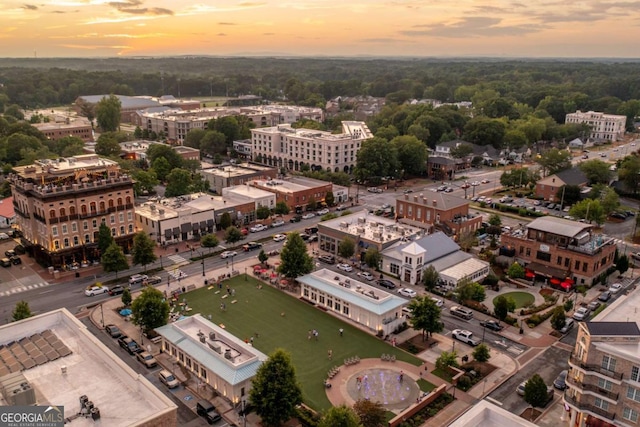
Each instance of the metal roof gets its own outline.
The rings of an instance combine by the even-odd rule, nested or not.
[[[426,236],[412,242],[404,243],[399,243],[383,251],[384,256],[402,261],[404,258],[403,252],[415,245],[423,248],[426,252],[423,258],[423,264],[430,264],[443,257],[459,251],[460,247],[450,238],[442,232],[436,232],[436,233]],[[471,256],[467,253],[465,259]]]
[[[593,322],[586,322],[585,324],[590,334],[590,335],[601,336],[636,336],[640,335],[640,330],[636,322],[613,322],[595,321]]]
[[[527,228],[551,233],[572,238],[584,230],[591,228],[592,226],[588,224],[584,224],[579,222],[550,216],[544,216],[534,220],[527,225]]]

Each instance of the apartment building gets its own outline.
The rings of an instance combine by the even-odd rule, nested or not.
[[[81,138],[84,142],[93,141],[93,129],[89,120],[83,117],[79,117],[72,120],[68,118],[62,122],[58,122],[36,123],[32,125],[43,133],[48,140],[57,140],[62,138],[71,136]]]
[[[626,127],[626,121],[627,117],[623,115],[615,115],[592,111],[584,112],[578,110],[574,113],[570,113],[566,115],[565,123],[586,124],[590,126],[591,130],[589,138],[595,140],[617,141],[622,139],[624,135]]]
[[[30,165],[16,167],[8,177],[14,199],[13,203],[16,216],[15,227],[22,232],[22,243],[35,259],[45,264],[58,267],[76,262],[99,259],[97,240],[100,224],[106,223],[117,243],[125,248],[130,248],[135,231],[133,179],[121,171],[118,163],[94,154],[88,154],[54,160],[44,159]]]
[[[640,293],[634,292],[621,297],[590,321],[580,323],[574,349],[568,361],[569,367],[566,383],[568,387],[563,398],[570,412],[570,427],[596,426],[633,426],[638,424],[640,413],[640,354],[637,350],[640,346],[640,330],[637,323],[637,308],[640,303]]]
[[[363,141],[372,137],[373,135],[364,122],[343,121],[341,134],[333,134],[329,132],[301,128],[295,129],[288,125],[281,125],[251,130],[252,154],[255,161],[275,167],[298,171],[306,169],[351,173],[356,163],[356,156]]]
[[[137,112],[134,120],[136,125],[151,132],[162,133],[170,140],[175,141],[181,144],[190,130],[195,129],[206,129],[210,120],[228,116],[243,116],[258,127],[273,126],[288,123],[293,123],[302,119],[306,119],[321,122],[325,118],[322,109],[310,107],[271,105],[249,107],[217,107],[201,108],[185,110],[181,108],[170,108],[141,110]]]
[[[549,285],[560,290],[570,290],[574,284],[582,284],[588,286],[594,285],[614,262],[614,258],[616,247],[614,239],[604,235],[595,233],[592,225],[550,216],[538,218],[523,227],[501,235],[502,248],[500,253],[512,257],[527,268],[527,277],[546,280]]]
[[[431,232],[437,228],[449,235],[458,236],[469,233],[474,233],[481,227],[482,216],[469,213],[469,201],[465,199],[442,192],[430,192],[417,195],[405,194],[396,198],[396,216],[407,223],[419,224]]]

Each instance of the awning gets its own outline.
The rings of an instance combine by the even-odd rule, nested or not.
[[[181,224],[181,232],[183,233],[187,233],[191,231],[192,227],[191,223],[187,223],[185,224]]]
[[[165,238],[170,238],[172,233],[172,230],[170,229],[166,229],[164,234],[165,236]]]
[[[567,270],[557,268],[543,265],[536,262],[531,262],[525,267],[539,275],[545,276],[549,278],[553,277],[560,278],[564,279],[568,274]]]

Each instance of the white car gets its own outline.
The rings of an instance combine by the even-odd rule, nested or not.
[[[85,289],[85,295],[90,297],[93,296],[105,293],[108,293],[109,289],[108,287],[104,286],[99,286],[93,285],[95,286],[90,286]]]
[[[286,236],[283,234],[277,234],[273,236],[273,241],[278,242],[282,241],[286,239]]]
[[[616,294],[622,290],[622,284],[618,283],[615,283],[611,285],[608,290],[613,294]]]
[[[478,181],[474,181],[470,184],[473,186],[477,186],[480,185],[480,182]]]
[[[280,227],[285,225],[285,222],[282,220],[275,220],[271,225],[272,228]]]
[[[257,224],[250,228],[250,232],[253,233],[260,232],[266,230],[268,227],[263,224]]]
[[[233,251],[225,251],[221,253],[221,258],[225,259],[231,257],[233,257],[237,255],[237,252]]]
[[[590,309],[585,307],[579,307],[574,313],[572,317],[576,320],[581,321],[586,320],[590,314]]]
[[[413,298],[417,296],[417,294],[414,290],[407,288],[400,288],[398,291],[399,294],[408,297]]]
[[[302,219],[310,219],[315,217],[316,215],[317,214],[313,213],[309,212],[311,213],[307,213],[303,215],[302,214]]]
[[[319,215],[324,215],[329,213],[329,209],[325,208],[323,209],[321,209],[316,212],[318,216]]]
[[[366,280],[370,281],[374,279],[373,275],[369,272],[360,272],[362,273],[358,273],[358,276]]]
[[[487,179],[483,179],[481,182],[482,184],[486,184],[490,182],[491,181]]]
[[[350,265],[346,264],[337,264],[336,266],[337,268],[346,272],[352,272],[353,270],[353,269]]]
[[[434,297],[431,298],[438,307],[443,307],[444,305],[443,299],[442,301],[441,299]]]

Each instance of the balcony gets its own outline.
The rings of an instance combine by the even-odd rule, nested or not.
[[[568,404],[577,408],[581,411],[587,411],[599,417],[605,418],[609,420],[615,420],[615,413],[607,411],[596,406],[591,404],[586,403],[582,403],[578,401],[574,398],[565,393],[564,395],[564,399]]]
[[[617,401],[620,393],[616,393],[599,387],[595,384],[586,384],[579,381],[573,378],[568,376],[566,380],[569,384],[584,391],[587,391],[595,393],[605,397],[609,399]]]
[[[125,184],[133,184],[132,178],[124,174],[120,176],[104,179],[100,179],[88,182],[76,183],[65,185],[54,185],[50,184],[42,185],[26,182],[20,179],[15,179],[11,182],[19,189],[33,193],[43,198],[60,196],[61,195],[92,190],[96,189],[101,190],[105,190],[109,187],[118,186]]]
[[[573,365],[585,371],[591,372],[595,372],[609,377],[618,380],[622,380],[623,374],[622,372],[616,372],[607,370],[603,368],[599,365],[586,364],[576,358],[572,355],[569,359],[569,362]]]

